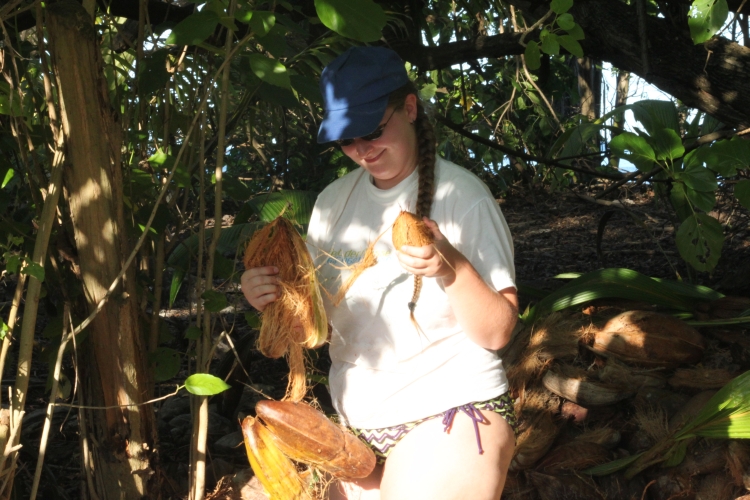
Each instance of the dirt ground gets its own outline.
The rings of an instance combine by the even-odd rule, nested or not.
[[[724,225],[727,239],[719,266],[711,273],[691,273],[679,257],[674,242],[674,227],[670,210],[647,189],[621,194],[619,199],[608,197],[604,204],[591,202],[602,187],[552,194],[542,191],[515,190],[499,201],[514,238],[517,280],[529,290],[553,290],[565,282],[554,277],[569,272],[585,273],[604,267],[627,267],[649,276],[674,279],[678,277],[715,288],[723,293],[750,296],[750,215],[730,200],[721,199],[715,214]],[[249,378],[237,376],[237,389],[212,400],[209,445],[208,487],[212,489],[220,478],[241,472],[248,467],[239,431],[239,418],[253,412],[253,407],[261,392],[277,398],[283,395],[287,368],[284,360],[268,360],[253,350],[255,334],[246,324],[243,316],[248,307],[236,289],[232,295],[237,312],[222,315],[220,327],[231,331],[237,350],[241,352]],[[190,417],[187,397],[174,397],[158,407],[161,478],[167,498],[185,498],[190,436]],[[80,497],[81,475],[75,414],[59,408],[46,462],[39,499],[71,499]],[[25,498],[34,468],[47,396],[44,391],[47,365],[36,358],[23,434],[23,450],[16,482],[20,498]],[[165,321],[173,338],[170,347],[185,352],[189,343],[182,337],[191,320],[185,308],[165,313]],[[230,347],[222,343],[214,367],[221,376],[230,368],[232,358],[224,356]],[[324,372],[328,366],[324,349],[316,365]],[[161,393],[172,392],[176,379],[160,386]],[[321,385],[316,392],[324,409],[328,409]],[[534,300],[533,294],[521,294],[522,307]],[[597,232],[605,219],[600,248],[597,248]],[[3,392],[12,382],[12,376],[3,381]],[[184,371],[177,376],[184,378],[188,373]],[[14,366],[5,370],[13,374]],[[252,386],[243,390],[242,383]]]

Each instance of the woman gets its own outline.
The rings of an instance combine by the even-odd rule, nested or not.
[[[331,62],[320,75],[325,111],[317,141],[336,141],[344,153],[361,167],[331,184],[318,196],[306,240],[317,263],[322,284],[333,296],[372,242],[377,262],[360,274],[339,305],[325,304],[332,327],[330,350],[332,365],[329,380],[333,403],[343,422],[372,447],[380,462],[370,477],[331,488],[331,498],[365,499],[498,500],[513,452],[515,419],[502,364],[496,352],[508,342],[518,314],[510,233],[498,207],[486,186],[469,172],[436,156],[434,132],[400,58],[391,50],[378,47],[354,47]],[[392,248],[390,228],[400,211],[408,209],[423,217],[435,240],[432,246]],[[241,286],[249,303],[260,311],[278,297],[276,268],[264,267],[245,271]]]

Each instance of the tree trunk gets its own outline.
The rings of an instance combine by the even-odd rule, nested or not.
[[[600,116],[601,78],[601,68],[597,67],[596,63],[589,58],[579,58],[576,62],[576,70],[578,86],[578,90],[580,98],[580,114],[593,121]]]
[[[74,227],[87,306],[93,311],[119,273],[129,251],[123,217],[120,126],[110,104],[102,69],[102,62],[92,20],[81,5],[72,0],[63,0],[48,6],[47,25],[62,114],[62,122],[71,168],[65,173],[69,207]],[[108,409],[86,409],[81,430],[82,444],[91,455],[83,458],[88,466],[90,496],[102,499],[137,499],[148,495],[147,483],[153,473],[152,464],[155,437],[154,412],[151,406],[122,406],[141,403],[147,393],[145,348],[139,325],[133,273],[131,269],[111,299],[89,326],[86,341],[81,344],[79,368],[82,382],[81,396],[87,406],[115,406]]]

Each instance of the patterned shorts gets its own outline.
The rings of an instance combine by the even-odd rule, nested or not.
[[[449,431],[456,413],[461,411],[468,415],[473,421],[479,454],[483,454],[479,432],[478,423],[488,423],[479,410],[491,411],[500,414],[512,428],[517,438],[519,432],[517,419],[513,407],[513,400],[507,392],[498,397],[487,401],[471,403],[450,409],[445,412],[415,421],[395,426],[378,429],[365,429],[351,428],[354,434],[370,446],[377,458],[378,463],[383,464],[394,446],[410,431],[423,422],[437,418],[442,417],[445,433]]]

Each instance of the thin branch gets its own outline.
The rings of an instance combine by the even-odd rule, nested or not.
[[[458,133],[474,141],[500,151],[510,156],[516,157],[527,161],[531,161],[581,173],[597,177],[615,180],[622,180],[623,174],[606,173],[564,164],[555,159],[551,159],[530,155],[489,140],[465,130],[460,126],[436,113],[435,117],[439,122]]]

